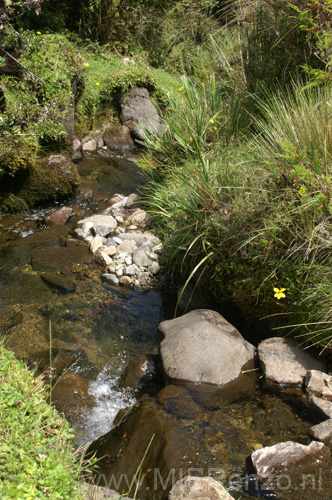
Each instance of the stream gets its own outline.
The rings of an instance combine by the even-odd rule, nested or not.
[[[0,214],[0,291],[1,311],[0,328],[6,339],[6,345],[33,367],[46,367],[50,348],[68,352],[80,353],[71,369],[87,381],[94,404],[84,409],[83,416],[69,418],[76,431],[76,445],[86,445],[109,431],[119,410],[135,403],[136,397],[132,390],[123,388],[124,375],[127,363],[143,354],[158,354],[157,327],[161,321],[174,317],[175,294],[164,276],[159,277],[153,287],[138,289],[107,285],[99,279],[103,271],[92,259],[86,243],[76,240],[73,232],[78,220],[101,211],[107,207],[107,200],[116,193],[127,195],[138,190],[144,179],[136,163],[136,155],[100,149],[97,154],[85,156],[78,167],[82,182],[80,192],[74,200],[67,201],[66,206],[76,206],[76,213],[65,226],[56,225],[49,227],[43,222],[45,217],[60,206],[53,206],[21,214]],[[244,386],[234,388],[233,393],[226,393],[219,389],[195,386],[181,387],[181,397],[168,395],[161,403],[180,428],[188,431],[202,456],[197,465],[213,469],[216,479],[222,470],[227,484],[235,489],[235,479],[243,474],[247,456],[255,449],[289,440],[309,445],[309,428],[317,422],[309,410],[302,394],[277,393],[265,388],[259,374],[253,373]],[[279,485],[276,498],[280,500],[329,500],[332,486],[329,463],[322,471],[320,481],[304,489],[296,482],[286,489]],[[52,285],[50,278],[60,274],[72,288],[66,290]],[[248,499],[253,497],[244,492],[230,491],[234,498]]]

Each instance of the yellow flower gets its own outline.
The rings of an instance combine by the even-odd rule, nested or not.
[[[282,292],[286,291],[286,288],[280,288],[282,289],[276,288],[274,288],[274,293],[275,291],[274,297],[278,299],[279,301],[281,298],[285,298],[287,296]]]
[[[85,62],[87,63],[84,63],[84,65],[85,67],[89,67],[89,63]]]
[[[216,122],[212,119],[210,119],[210,123],[213,124]]]
[[[303,186],[298,190],[300,191],[298,191],[300,195],[303,195],[305,192],[305,188]]]
[[[95,85],[98,86],[101,84],[99,82],[95,82]]]
[[[39,31],[36,32],[37,35],[41,35],[41,32]]]
[[[217,127],[214,126],[213,129],[216,130],[217,130]]]
[[[181,87],[177,90],[181,91],[185,88],[183,87]]]

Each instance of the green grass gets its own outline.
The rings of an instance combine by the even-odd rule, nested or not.
[[[14,499],[18,500],[47,499],[70,499],[81,498],[78,487],[78,481],[82,472],[82,468],[72,449],[73,432],[69,425],[58,413],[46,403],[47,393],[40,378],[35,378],[23,362],[16,360],[13,353],[0,345],[0,497],[4,500]]]

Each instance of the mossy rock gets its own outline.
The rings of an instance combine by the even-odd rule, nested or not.
[[[52,155],[50,157],[38,160],[25,179],[23,184],[22,179],[18,178],[16,188],[12,190],[9,194],[3,196],[3,200],[0,204],[0,209],[7,212],[14,212],[27,210],[28,208],[47,203],[51,203],[65,199],[74,195],[80,183],[80,178],[76,166],[67,158],[63,155]]]

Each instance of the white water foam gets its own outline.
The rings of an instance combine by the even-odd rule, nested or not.
[[[110,368],[106,366],[99,374],[95,381],[90,382],[89,392],[95,399],[97,404],[86,416],[84,420],[84,427],[85,431],[84,438],[84,442],[92,442],[112,429],[114,419],[120,409],[133,405],[136,401],[135,398],[124,389],[122,390],[119,389],[119,376],[109,374]]]

